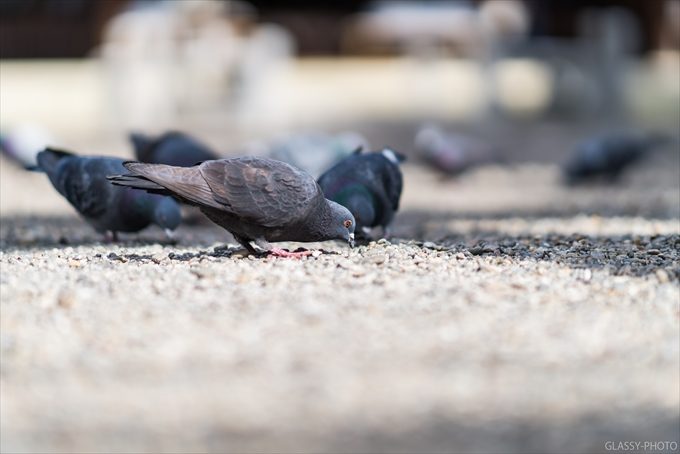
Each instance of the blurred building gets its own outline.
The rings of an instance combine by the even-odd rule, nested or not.
[[[625,122],[632,115],[663,119],[675,118],[680,92],[677,87],[680,40],[680,0],[565,1],[504,0],[288,2],[205,0],[0,0],[0,56],[2,60],[2,130],[28,122],[48,129],[101,131],[154,130],[195,127],[224,133],[262,136],[304,128],[346,127],[369,122],[496,122],[508,119],[532,120],[547,117],[572,120]]]
[[[438,39],[445,43],[453,37],[469,35],[472,23],[470,12],[485,3],[494,3],[487,0],[414,2],[350,0],[341,2],[289,1],[280,3],[254,0],[248,3],[258,15],[259,21],[277,24],[291,32],[300,55],[333,55],[353,53],[383,53],[402,50],[403,40],[411,35],[417,40]],[[3,0],[0,4],[0,55],[4,58],[71,58],[84,57],[101,43],[106,22],[125,9],[163,2],[164,0]],[[579,22],[585,10],[620,8],[630,13],[640,31],[638,52],[644,52],[664,46],[679,47],[678,36],[677,0],[556,0],[552,1],[522,0],[523,7],[529,12],[531,36],[575,37],[579,31]],[[513,26],[513,11],[496,5],[500,27]],[[235,3],[224,0],[213,0],[219,4]],[[351,36],[354,31],[360,36]]]

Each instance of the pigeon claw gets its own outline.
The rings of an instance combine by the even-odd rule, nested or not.
[[[285,249],[279,248],[273,248],[268,251],[268,255],[277,257],[288,258],[293,258],[300,259],[300,258],[313,255],[313,251],[307,250],[291,252]]]

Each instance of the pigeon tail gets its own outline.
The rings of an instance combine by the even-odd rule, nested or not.
[[[210,188],[204,179],[198,167],[183,167],[160,164],[152,164],[133,161],[127,161],[122,164],[132,173],[122,176],[128,178],[112,178],[125,185],[164,195],[170,195],[185,203],[197,205],[206,205],[218,208],[223,207],[214,198]]]
[[[162,186],[139,175],[129,174],[125,174],[123,175],[110,175],[106,177],[113,185],[126,187],[130,187],[136,189],[140,189],[151,193],[163,195],[171,195],[171,192]]]
[[[134,188],[144,190],[151,193],[165,195],[172,195],[172,192],[164,186],[157,183],[145,175],[143,171],[138,171],[150,165],[134,161],[126,161],[122,165],[133,173],[118,175],[110,175],[105,177],[114,185]],[[170,166],[156,165],[163,167],[168,167]]]
[[[72,157],[76,155],[66,151],[48,147],[42,151],[38,153],[37,158],[37,162],[36,171],[43,171],[47,173],[54,169],[60,160],[67,157]],[[34,170],[33,168],[27,168],[27,170]]]

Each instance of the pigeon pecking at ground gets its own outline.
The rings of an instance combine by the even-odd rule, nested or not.
[[[136,159],[141,162],[149,163],[162,164],[184,167],[190,167],[207,160],[214,160],[219,158],[215,153],[206,146],[189,136],[183,133],[175,131],[171,131],[163,134],[157,137],[151,137],[138,133],[131,133],[129,138],[133,145],[135,152]]]
[[[576,184],[601,178],[609,182],[617,181],[626,168],[648,156],[653,151],[671,142],[670,136],[658,133],[650,134],[618,133],[613,133],[586,140],[579,145],[563,168],[564,180],[569,184]]]
[[[359,150],[353,154],[325,172],[318,181],[326,197],[348,208],[355,218],[357,223],[357,227],[363,236],[368,236],[372,227],[381,226],[385,237],[389,235],[389,227],[399,206],[399,202],[402,190],[403,180],[399,164],[405,160],[404,156],[389,149],[377,152],[363,153]]]
[[[229,231],[239,243],[252,253],[258,252],[251,244],[252,240],[268,254],[285,257],[298,257],[310,255],[312,251],[292,252],[273,247],[268,243],[282,241],[311,242],[337,239],[346,241],[353,247],[355,223],[354,217],[346,208],[325,198],[321,189],[310,175],[287,164],[279,161],[252,157],[242,157],[203,162],[199,165],[187,168],[164,165],[129,162],[124,164],[130,173],[109,177],[113,184],[141,189],[160,194],[171,195],[183,202],[197,206],[210,220]]]
[[[172,198],[148,193],[128,188],[115,187],[107,181],[107,176],[125,171],[122,159],[110,157],[94,157],[78,156],[68,152],[47,147],[37,155],[37,170],[46,173],[55,189],[99,232],[104,233],[113,240],[117,240],[117,232],[137,232],[153,223],[164,229],[168,236],[178,227],[181,221],[180,207]]]

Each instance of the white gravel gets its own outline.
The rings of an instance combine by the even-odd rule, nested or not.
[[[639,177],[628,189],[586,189],[570,192],[554,184],[554,168],[533,166],[481,171],[457,181],[439,181],[417,168],[407,168],[405,202],[392,243],[381,241],[350,250],[340,244],[312,244],[327,253],[302,260],[248,258],[232,247],[221,247],[228,235],[209,225],[181,226],[178,244],[157,243],[163,236],[156,230],[126,236],[122,244],[104,244],[64,206],[49,203],[49,192],[31,208],[30,200],[5,193],[19,182],[41,185],[39,175],[23,176],[3,166],[0,242],[1,449],[10,452],[604,452],[606,441],[680,441],[680,289],[679,285],[680,199],[674,173],[661,169],[671,179]],[[533,190],[526,189],[526,173],[536,175]],[[507,203],[493,201],[494,192]]]

